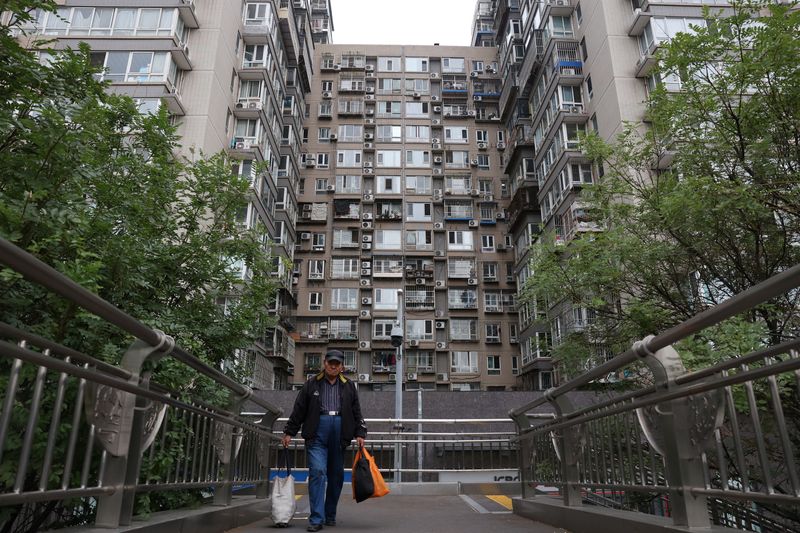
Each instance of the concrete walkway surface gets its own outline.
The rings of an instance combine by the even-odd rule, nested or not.
[[[535,522],[513,514],[509,509],[510,501],[503,496],[491,497],[479,495],[452,495],[420,496],[390,494],[382,498],[369,500],[356,504],[349,492],[344,490],[338,507],[337,526],[324,528],[329,533],[366,532],[467,533],[568,533],[564,530]],[[298,499],[297,511],[289,527],[282,531],[297,532],[306,531],[309,508],[307,494]],[[265,530],[279,531],[269,518],[246,526],[230,530],[230,533],[242,533],[261,532]]]

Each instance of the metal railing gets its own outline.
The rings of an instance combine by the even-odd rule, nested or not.
[[[800,525],[800,482],[798,478],[800,383],[800,339],[788,335],[789,340],[689,373],[672,344],[773,299],[783,297],[796,306],[800,274],[800,264],[664,332],[635,343],[631,349],[560,386],[546,391],[543,397],[509,412],[517,425],[524,498],[533,498],[538,486],[558,487],[565,506],[580,506],[588,492],[611,490],[625,509],[644,510],[632,502],[663,497],[662,514],[669,514],[676,525],[703,528],[713,523],[758,531],[796,531]],[[637,364],[645,363],[651,383],[591,406],[575,409],[566,394],[597,380]],[[532,426],[525,413],[549,403],[556,412],[555,420]]]
[[[517,435],[512,421],[506,418],[494,419],[426,419],[421,418],[383,419],[366,419],[369,430],[366,446],[374,456],[387,481],[395,483],[408,483],[467,482],[493,483],[519,480],[519,472],[516,443],[511,440]],[[307,466],[303,439],[298,436],[292,442],[290,449],[293,453],[294,471],[307,472]],[[346,453],[344,462],[345,472],[349,472],[355,451],[352,446]],[[552,415],[539,413],[530,417],[553,419]],[[277,454],[273,459],[273,465],[280,464]],[[261,416],[260,412],[250,414],[254,416]]]
[[[268,402],[251,396],[253,391],[176,346],[172,338],[145,325],[7,241],[0,238],[0,263],[136,338],[116,366],[0,321],[0,382],[4,383],[0,428],[0,461],[6,474],[0,482],[0,506],[19,506],[10,512],[12,522],[23,523],[36,513],[36,506],[48,502],[53,504],[44,520],[53,520],[55,503],[62,502],[61,517],[75,508],[83,508],[85,518],[95,513],[95,526],[114,528],[131,523],[135,499],[140,494],[204,488],[218,505],[230,505],[234,486],[255,485],[258,497],[265,498],[268,492],[268,458],[273,424],[282,411]],[[157,384],[159,361],[169,356],[195,371],[198,380],[206,380],[210,387],[227,391],[229,400],[223,408]],[[256,421],[239,415],[239,408],[246,399],[260,405],[266,414]]]

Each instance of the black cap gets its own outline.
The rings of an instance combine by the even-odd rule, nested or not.
[[[332,349],[333,350],[328,350],[325,356],[325,361],[329,361],[333,360],[338,361],[343,364],[344,360],[344,356],[342,352],[338,350]]]

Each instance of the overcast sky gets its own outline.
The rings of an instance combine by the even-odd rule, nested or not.
[[[435,43],[442,45],[470,46],[475,0],[331,0],[334,29],[333,36],[333,44],[406,44],[431,45]]]

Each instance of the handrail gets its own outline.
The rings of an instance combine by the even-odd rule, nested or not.
[[[635,343],[633,347],[602,364],[576,377],[562,385],[548,390],[543,396],[524,405],[509,411],[509,416],[515,418],[530,410],[542,405],[623,367],[640,358],[666,347],[710,326],[715,325],[741,312],[778,296],[800,285],[800,265],[796,265],[768,279],[685,321],[656,336]]]
[[[157,346],[163,338],[154,330],[75,282],[37,258],[0,236],[0,262],[16,271],[29,280],[45,287],[109,322],[152,346]],[[267,401],[253,395],[250,388],[240,384],[223,373],[207,365],[176,345],[170,355],[193,369],[217,382],[244,399],[251,401],[278,416],[283,413],[281,409]]]

